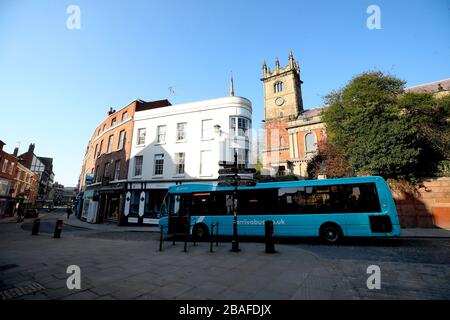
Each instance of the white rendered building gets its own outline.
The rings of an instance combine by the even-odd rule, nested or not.
[[[222,98],[199,101],[136,112],[129,168],[124,214],[128,223],[149,224],[157,223],[160,212],[160,206],[169,186],[181,183],[216,183],[218,177],[219,161],[233,161],[236,151],[239,163],[251,164],[251,130],[252,108],[251,102],[247,99],[234,96],[231,86],[231,96]]]

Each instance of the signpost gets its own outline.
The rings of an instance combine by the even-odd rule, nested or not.
[[[249,187],[257,185],[253,178],[253,174],[257,171],[253,168],[248,168],[242,167],[238,165],[237,157],[237,153],[235,151],[234,158],[234,162],[224,161],[219,161],[219,166],[224,168],[219,170],[219,181],[218,186],[234,187],[233,194],[233,218],[234,216],[233,225],[232,252],[239,252],[238,232],[237,227],[237,205],[238,207],[237,196],[238,186],[242,186]]]

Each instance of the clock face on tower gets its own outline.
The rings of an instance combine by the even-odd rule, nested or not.
[[[275,99],[275,104],[279,106],[284,105],[282,104],[286,101],[281,97],[279,97]]]

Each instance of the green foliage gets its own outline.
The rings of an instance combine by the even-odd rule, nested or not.
[[[339,146],[352,169],[359,174],[366,174],[381,175],[386,178],[411,179],[418,176],[428,175],[435,170],[437,163],[448,155],[450,147],[450,133],[448,124],[450,99],[446,98],[436,99],[432,94],[423,94],[403,93],[404,81],[380,72],[367,72],[353,78],[346,87],[330,94],[326,97],[329,107],[324,111],[323,116],[331,143]]]
[[[439,162],[437,166],[437,170],[436,175],[440,177],[450,177],[450,161],[448,160],[442,160],[444,161]]]
[[[262,162],[258,159],[256,164],[255,165],[256,172],[260,174],[263,167],[263,166]]]

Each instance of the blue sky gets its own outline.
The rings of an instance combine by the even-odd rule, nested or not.
[[[345,85],[347,81],[360,72],[376,69],[394,74],[413,85],[450,77],[450,1],[312,1],[216,0],[104,1],[100,0],[42,1],[0,0],[0,139],[7,143],[6,150],[10,152],[20,142],[21,152],[32,142],[36,143],[36,154],[54,158],[55,179],[67,186],[76,186],[86,145],[96,126],[104,118],[109,107],[119,108],[136,98],[151,100],[168,98],[174,104],[228,95],[230,72],[234,75],[236,95],[243,96],[253,101],[253,126],[259,126],[263,117],[263,88],[260,79],[263,59],[273,69],[276,56],[284,66],[291,48],[300,64],[304,105],[309,108],[321,105],[325,94]],[[366,26],[367,6],[377,4],[381,10],[381,30],[369,30]],[[81,8],[81,30],[66,29],[67,8],[72,3]],[[174,87],[175,94],[170,95],[168,87]]]

